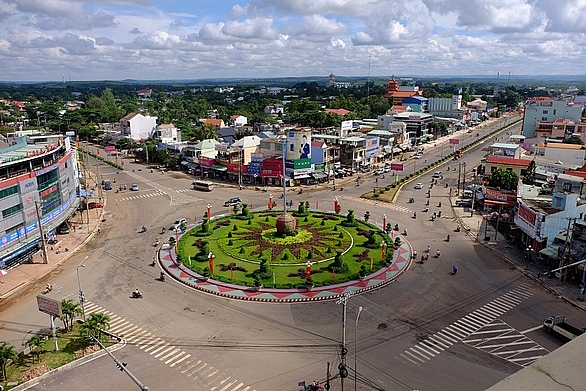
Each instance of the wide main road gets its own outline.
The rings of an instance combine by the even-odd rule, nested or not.
[[[153,390],[185,389],[218,391],[257,390],[297,390],[298,381],[325,380],[328,362],[334,376],[341,361],[339,344],[342,340],[342,306],[334,301],[297,304],[273,304],[237,301],[206,295],[170,280],[164,283],[157,280],[159,269],[148,266],[154,254],[153,241],[170,236],[159,231],[181,216],[191,221],[202,216],[209,202],[214,214],[228,211],[220,205],[228,198],[238,196],[258,209],[266,205],[268,193],[221,186],[208,193],[190,190],[191,179],[181,174],[153,172],[137,164],[127,163],[127,171],[118,174],[106,166],[99,166],[104,178],[117,178],[116,185],[138,183],[139,191],[107,192],[107,219],[99,236],[95,236],[83,252],[76,254],[52,281],[55,297],[76,299],[77,293],[76,266],[88,256],[79,272],[88,312],[105,312],[111,316],[113,331],[126,337],[127,345],[115,353],[141,381]],[[344,388],[354,387],[354,361],[356,357],[357,390],[483,390],[559,346],[559,342],[540,330],[543,318],[552,313],[563,313],[574,319],[584,319],[584,315],[550,294],[503,263],[483,246],[453,231],[457,223],[441,184],[434,188],[430,212],[441,210],[435,203],[442,199],[442,218],[432,222],[421,212],[430,177],[418,179],[427,186],[419,191],[408,185],[396,204],[388,205],[360,199],[359,194],[369,188],[375,178],[367,176],[359,187],[349,185],[343,191],[315,190],[290,194],[294,201],[309,200],[312,206],[324,210],[333,210],[333,197],[339,197],[343,210],[354,209],[358,217],[370,210],[372,220],[381,219],[384,212],[392,222],[409,229],[408,238],[419,254],[431,243],[433,251],[428,263],[416,263],[394,283],[382,289],[348,299],[346,329],[347,359],[350,375],[344,382]],[[131,389],[135,386],[127,376],[117,370],[109,358],[104,357],[83,366],[59,373],[33,387],[39,390],[86,389]],[[47,316],[37,312],[33,294],[13,300],[15,304],[2,310],[2,319],[11,326],[2,331],[2,340],[22,341],[30,330],[35,332],[48,326]],[[138,287],[145,293],[144,299],[132,300],[129,293]],[[458,275],[450,275],[451,265],[458,263]],[[334,391],[342,388],[338,378],[331,384]],[[453,185],[455,174],[451,173],[443,179]],[[146,233],[137,233],[143,224],[150,228]],[[433,258],[435,248],[441,248],[441,257]],[[363,308],[356,328],[356,318],[359,306]],[[449,243],[443,242],[448,232],[453,236]],[[414,205],[406,201],[411,196],[417,199]],[[412,211],[418,211],[418,219],[412,219]],[[480,159],[472,153],[470,159]]]

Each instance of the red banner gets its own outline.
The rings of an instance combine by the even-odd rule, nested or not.
[[[393,163],[391,163],[391,170],[399,171],[403,171],[403,164]]]
[[[456,145],[460,143],[460,140],[458,139],[449,139],[449,143],[452,144],[456,144]]]
[[[214,165],[215,161],[215,159],[213,159],[201,156],[199,159],[199,162],[200,166],[205,167],[210,167]]]

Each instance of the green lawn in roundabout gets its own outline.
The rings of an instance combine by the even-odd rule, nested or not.
[[[245,204],[232,215],[210,220],[204,219],[203,223],[187,231],[177,242],[177,260],[204,277],[210,277],[217,280],[251,287],[288,288],[306,288],[324,286],[355,280],[378,270],[393,260],[393,245],[388,245],[392,239],[384,232],[373,224],[355,218],[352,209],[344,216],[308,210],[307,203],[300,203],[299,208],[284,215],[282,211],[269,210],[251,213]],[[213,275],[209,267],[209,253],[213,255]],[[382,258],[383,242],[385,243],[384,262]],[[309,262],[311,273],[308,279],[307,270]]]

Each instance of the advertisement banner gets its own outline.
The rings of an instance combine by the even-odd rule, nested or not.
[[[365,154],[366,158],[371,158],[377,156],[380,152],[379,138],[377,137],[367,137],[366,142],[366,147]]]
[[[311,158],[311,137],[312,133],[309,129],[305,131],[289,131],[288,142],[289,149],[285,159],[295,161],[295,160]]]
[[[306,169],[311,168],[311,159],[309,158],[307,159],[299,159],[294,161],[294,163],[293,167],[295,171],[303,169]]]
[[[199,158],[199,162],[200,166],[205,167],[210,167],[214,165],[215,163],[215,159],[208,158],[203,156],[202,156]]]
[[[455,145],[459,144],[460,140],[458,139],[449,139],[449,143],[451,144],[455,144]]]
[[[115,150],[115,146],[106,146],[105,145],[104,150],[106,153],[114,152]]]
[[[393,163],[391,163],[391,170],[399,171],[403,171],[403,164]]]

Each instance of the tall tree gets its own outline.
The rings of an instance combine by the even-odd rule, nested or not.
[[[505,170],[501,169],[496,169],[489,178],[489,186],[500,188],[506,190],[516,190],[518,185],[518,178],[517,174],[512,171]]]
[[[41,336],[37,335],[32,335],[26,342],[26,346],[30,348],[33,355],[40,363],[40,356],[42,352],[41,347],[43,343],[43,339]]]
[[[6,380],[7,378],[7,366],[10,361],[14,362],[18,359],[18,355],[13,345],[9,345],[4,341],[0,346],[0,366],[2,374],[2,378]]]

